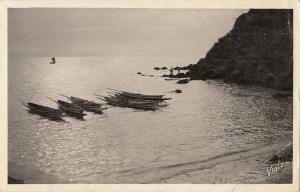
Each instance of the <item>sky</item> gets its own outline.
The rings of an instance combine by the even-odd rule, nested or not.
[[[8,11],[8,48],[9,56],[129,56],[204,56],[216,41],[231,30],[237,17],[249,10],[235,9],[156,9],[101,8],[10,8]]]

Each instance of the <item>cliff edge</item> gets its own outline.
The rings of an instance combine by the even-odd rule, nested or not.
[[[288,9],[252,9],[238,17],[233,28],[228,34],[223,37],[210,49],[205,58],[200,59],[197,64],[189,66],[189,70],[188,75],[193,79],[222,79],[226,82],[231,82],[258,85],[277,89],[292,90],[293,82],[293,17],[292,10]]]

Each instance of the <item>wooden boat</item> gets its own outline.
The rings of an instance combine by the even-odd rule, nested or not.
[[[83,113],[83,109],[72,103],[70,103],[60,100],[57,101],[57,102],[59,106],[59,110],[60,109],[68,115],[72,117],[74,117],[82,119],[86,114]]]
[[[67,108],[72,110],[77,111],[82,113],[83,111],[84,110],[80,107],[72,103],[69,103],[65,101],[59,100],[57,102],[59,106],[60,107]]]
[[[98,114],[103,114],[103,112],[104,108],[100,108],[102,107],[102,104],[87,100],[72,96],[68,97],[69,96],[61,95],[67,98],[71,101],[72,101],[72,103],[86,111],[91,112]]]
[[[56,101],[48,97],[48,99],[49,99],[54,102],[58,104],[60,110],[64,112],[66,115],[80,119],[84,119],[83,118],[86,114],[83,113],[83,109],[72,103],[69,103],[65,101],[60,100]]]
[[[123,95],[125,97],[131,98],[133,99],[137,99],[154,100],[168,100],[172,98],[164,98],[165,95],[148,95],[137,93],[133,93],[125,91],[115,90],[117,89],[110,89],[113,90],[117,93]]]
[[[45,117],[52,120],[61,120],[63,114],[61,110],[59,109],[52,108],[45,106],[29,102],[27,103],[23,101],[21,101],[22,105],[23,105],[28,108],[28,110],[30,113],[37,114],[43,117]]]
[[[122,107],[132,108],[142,110],[156,110],[162,107],[168,106],[166,104],[162,104],[150,102],[145,102],[129,100],[123,99],[113,96],[103,96],[105,97],[98,96],[97,98],[101,100],[105,101],[110,105]]]
[[[118,92],[121,94],[126,97],[136,99],[154,100],[166,100],[170,98],[164,98],[163,99],[164,95],[145,95],[136,93],[124,92]]]
[[[142,110],[156,110],[169,105],[164,101],[172,98],[164,98],[164,95],[146,95],[138,93],[133,93],[125,91],[122,91],[114,89],[109,89],[114,91],[114,92],[107,96],[96,95],[98,99],[99,99],[108,103],[107,104],[114,106],[124,107],[137,109]]]
[[[71,96],[70,99],[72,102],[80,104],[84,106],[93,107],[101,107],[102,105],[103,104],[93,102],[93,101],[86,100],[76,97]]]
[[[140,103],[149,103],[153,104],[157,103],[162,102],[162,100],[158,100],[146,99],[135,98],[124,96],[123,94],[117,93],[116,92],[115,97],[126,100],[133,102]]]

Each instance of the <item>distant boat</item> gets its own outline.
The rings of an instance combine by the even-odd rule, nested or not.
[[[55,57],[51,57],[50,65],[51,64],[55,64],[56,62],[56,61]]]

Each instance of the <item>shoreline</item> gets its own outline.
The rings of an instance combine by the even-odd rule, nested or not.
[[[182,166],[171,165],[166,167],[166,171],[170,170],[174,174],[166,174],[162,173],[161,177],[153,177],[145,183],[152,184],[228,184],[279,184],[277,183],[287,184],[292,183],[292,166],[293,162],[289,161],[287,165],[280,170],[269,176],[267,173],[267,168],[276,163],[266,162],[271,159],[273,154],[282,149],[287,143],[291,142],[289,139],[275,143],[265,145],[252,149],[229,153],[213,158],[207,161],[201,161],[192,163]],[[29,170],[27,171],[37,173],[33,178],[25,174],[23,179],[22,174],[17,178],[18,172],[14,172],[19,169],[16,166],[14,171],[10,172],[8,179],[8,184],[38,184],[36,183],[45,184],[70,184],[67,178],[63,179],[59,179],[47,174],[43,173],[40,171]],[[145,174],[140,176],[143,177],[150,173]],[[176,169],[174,173],[171,169]],[[129,181],[129,183],[134,183],[136,182]],[[26,181],[26,178],[30,180],[32,181]],[[156,175],[160,175],[159,171]],[[40,180],[41,176],[44,180]]]
[[[290,140],[286,140],[278,143],[267,145],[250,150],[244,151],[225,157],[220,161],[210,163],[207,169],[201,169],[195,170],[174,176],[163,180],[161,183],[168,184],[185,183],[181,181],[191,181],[186,183],[198,184],[274,184],[283,183],[287,184],[292,183],[293,171],[292,172],[293,166],[292,168],[293,161],[291,161],[284,167],[280,170],[269,176],[268,177],[267,168],[277,163],[266,162],[271,159],[273,154],[280,150],[290,142]]]

